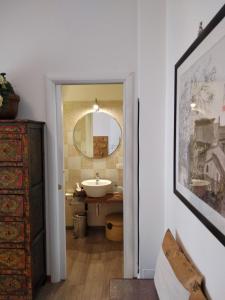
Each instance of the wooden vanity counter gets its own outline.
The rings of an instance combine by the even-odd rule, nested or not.
[[[95,197],[86,197],[84,200],[84,202],[88,204],[93,203],[106,203],[104,204],[113,203],[122,203],[123,201],[123,194],[121,193],[116,192],[112,193],[109,193],[107,194],[103,197],[93,198]]]

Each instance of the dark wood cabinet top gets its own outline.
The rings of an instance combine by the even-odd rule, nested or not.
[[[10,124],[17,123],[34,123],[45,124],[45,122],[43,121],[38,121],[26,119],[14,119],[16,120],[9,119],[11,120],[4,119],[0,119],[0,124],[3,123],[8,123],[6,124],[12,123]]]

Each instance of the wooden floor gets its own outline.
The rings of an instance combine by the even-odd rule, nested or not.
[[[67,261],[68,279],[62,283],[52,284],[48,283],[42,287],[36,299],[40,300],[102,300],[109,299],[109,282],[111,278],[121,278],[123,275],[123,257],[122,242],[112,242],[105,239],[104,234],[104,230],[100,229],[91,229],[87,237],[78,239],[73,239],[72,230],[67,230]]]
[[[112,279],[110,282],[110,294],[111,300],[159,300],[154,282],[154,280],[152,279]]]

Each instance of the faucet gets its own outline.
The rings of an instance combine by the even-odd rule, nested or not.
[[[99,173],[97,171],[96,173],[96,184],[98,184],[100,179]]]

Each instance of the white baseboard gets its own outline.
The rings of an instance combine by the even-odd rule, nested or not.
[[[154,278],[155,270],[153,269],[142,269],[140,273],[140,278],[143,279],[152,279]]]

